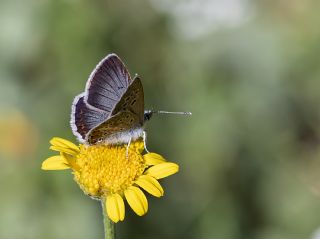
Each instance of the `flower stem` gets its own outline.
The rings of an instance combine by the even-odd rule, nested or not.
[[[114,222],[111,221],[106,212],[106,204],[105,206],[106,201],[107,200],[103,199],[101,201],[103,213],[104,229],[105,239],[115,239],[115,226]]]

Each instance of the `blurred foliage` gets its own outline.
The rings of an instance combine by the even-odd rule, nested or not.
[[[146,216],[141,218],[129,212],[124,223],[117,224],[118,238],[189,238],[290,239],[313,238],[320,225],[320,67],[320,27],[319,2],[310,0],[303,1],[295,0],[248,1],[242,0],[182,1],[93,1],[57,0],[35,1],[3,0],[0,4],[0,23],[2,31],[0,37],[0,183],[2,191],[0,198],[0,238],[48,238],[102,238],[103,228],[99,203],[86,197],[72,180],[70,172],[44,172],[40,170],[41,161],[52,154],[47,148],[49,139],[56,135],[76,141],[69,126],[70,107],[74,96],[83,91],[86,79],[97,62],[108,53],[115,52],[125,61],[132,74],[137,72],[142,77],[146,96],[146,108],[155,109],[193,111],[192,117],[156,116],[147,124],[148,148],[162,154],[181,165],[181,172],[165,184],[166,194],[163,200],[150,199],[150,210]]]

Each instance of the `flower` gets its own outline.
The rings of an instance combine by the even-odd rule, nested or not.
[[[149,153],[143,154],[144,148],[144,142],[140,140],[131,143],[128,149],[128,145],[85,145],[81,144],[78,146],[67,140],[55,137],[50,141],[51,145],[50,149],[56,151],[60,152],[60,155],[53,156],[45,160],[42,164],[42,170],[62,170],[71,168],[73,171],[74,179],[79,185],[82,190],[89,196],[102,200],[105,206],[107,215],[114,222],[123,221],[125,216],[125,209],[124,198],[137,215],[142,216],[148,211],[148,202],[144,193],[141,188],[150,194],[156,197],[160,197],[164,195],[164,191],[158,180],[176,173],[179,169],[178,165],[174,163],[168,162],[160,155],[155,153]]]

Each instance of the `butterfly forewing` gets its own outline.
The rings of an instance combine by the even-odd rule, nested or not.
[[[118,113],[119,112],[126,111],[131,112],[131,113],[136,115],[137,117],[138,122],[133,122],[133,125],[140,123],[141,127],[142,126],[144,119],[144,96],[143,87],[141,81],[139,77],[134,77],[133,81],[119,101],[115,107],[112,112],[112,116]]]
[[[86,94],[85,101],[90,105],[110,113],[116,104],[118,103],[122,96],[126,91],[132,80],[125,66],[118,56],[114,54],[110,54],[100,62],[90,76],[86,86]]]

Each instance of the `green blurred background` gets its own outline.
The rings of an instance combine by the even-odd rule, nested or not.
[[[69,126],[70,108],[74,96],[83,91],[88,75],[100,59],[114,51],[125,61],[131,73],[139,73],[144,83],[146,108],[152,109],[192,111],[192,117],[158,115],[147,124],[149,150],[161,153],[168,159],[181,165],[179,174],[163,180],[166,195],[161,199],[149,197],[150,210],[145,217],[137,217],[128,209],[125,222],[117,224],[118,238],[191,239],[195,238],[244,239],[288,239],[319,238],[320,218],[320,83],[320,2],[309,0],[197,0],[88,1],[80,0],[1,0],[0,8],[0,239],[14,239],[103,238],[103,226],[99,203],[85,196],[73,180],[70,171],[40,171],[41,161],[54,154],[48,150],[50,137],[60,136],[76,142]]]

